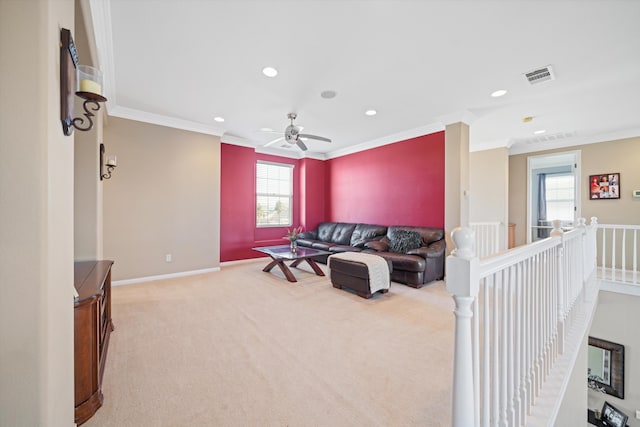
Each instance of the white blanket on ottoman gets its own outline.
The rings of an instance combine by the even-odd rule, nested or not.
[[[344,252],[329,256],[328,266],[331,268],[331,259],[333,258],[362,263],[366,265],[369,273],[370,289],[371,294],[383,289],[389,289],[390,285],[389,268],[386,260],[379,256],[371,254],[352,252]]]

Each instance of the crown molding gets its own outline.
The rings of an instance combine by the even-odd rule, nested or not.
[[[224,132],[222,129],[208,125],[186,120],[150,113],[143,111],[114,105],[109,113],[110,116],[128,119],[173,128],[190,131],[216,136],[222,136]]]
[[[349,147],[329,152],[326,154],[326,158],[329,159],[339,157],[374,148],[402,141],[421,136],[445,130],[445,125],[442,123],[433,123],[431,124],[411,129],[362,143]]]
[[[233,145],[242,146],[250,148],[254,148],[257,146],[249,140],[244,138],[233,135],[225,133],[221,137],[221,142]]]
[[[554,149],[571,147],[579,145],[585,145],[626,139],[640,137],[640,129],[628,129],[592,135],[572,137],[561,143],[557,141],[553,141],[536,144],[519,144],[509,147],[509,155],[513,155],[536,152],[550,150]]]

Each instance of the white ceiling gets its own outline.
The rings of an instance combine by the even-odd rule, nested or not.
[[[281,132],[288,125],[287,112],[298,112],[297,124],[304,126],[304,132],[332,138],[332,143],[309,140],[307,156],[330,157],[361,148],[441,130],[448,123],[463,121],[471,125],[471,150],[508,146],[514,152],[640,135],[640,1],[484,1],[377,1],[121,0],[90,0],[100,65],[105,73],[108,114],[220,135],[224,141],[261,147],[275,136],[258,130],[267,127]],[[532,86],[522,74],[546,65],[551,65],[557,79]],[[259,151],[295,156],[304,155],[294,146],[283,150],[276,145]],[[280,71],[276,78],[265,77],[260,71],[267,65]],[[326,89],[338,92],[334,99],[323,99],[319,94]],[[489,97],[497,89],[509,90],[503,98]],[[379,112],[373,118],[363,115],[368,108]],[[532,133],[537,129],[548,131],[539,138]],[[214,116],[224,117],[225,123],[215,123]],[[523,123],[524,116],[533,116],[532,122]]]

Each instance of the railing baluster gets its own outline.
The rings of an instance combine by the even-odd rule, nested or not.
[[[507,414],[507,402],[508,360],[508,356],[507,352],[508,348],[507,337],[508,333],[507,310],[507,294],[505,276],[505,270],[503,269],[499,275],[501,284],[500,289],[501,298],[500,333],[500,348],[501,352],[500,361],[500,416],[500,425],[506,427],[508,423]]]
[[[612,249],[611,270],[611,281],[615,281],[616,259],[616,231],[614,228],[612,231]]]
[[[634,229],[633,248],[633,268],[632,283],[637,284],[637,269],[638,271],[637,264],[638,255],[637,248],[637,229]]]
[[[479,364],[480,360],[479,349],[479,342],[480,338],[479,333],[479,324],[480,320],[479,313],[479,305],[478,298],[476,298],[473,304],[473,316],[472,320],[473,324],[473,356],[474,388],[474,418],[477,425],[480,419],[479,411],[480,409],[480,403],[479,399],[480,393],[480,368]]]
[[[603,227],[602,232],[602,262],[600,263],[602,271],[602,277],[604,277],[607,265],[606,261],[607,245],[607,229]]]
[[[489,287],[487,279],[483,279],[483,357],[482,380],[483,385],[482,408],[482,426],[489,427],[490,425],[490,413],[491,409],[490,402],[490,380],[490,350],[491,318],[490,304]]]
[[[626,276],[626,228],[623,228],[622,233],[622,253],[621,255],[622,261],[621,268],[622,266],[621,275],[621,281],[625,282],[627,281]]]
[[[500,418],[499,395],[500,388],[499,377],[499,335],[499,316],[498,293],[498,286],[495,280],[495,275],[493,275],[493,292],[492,294],[493,312],[492,361],[492,425],[499,425]]]
[[[508,425],[513,426],[515,422],[514,395],[514,378],[515,364],[517,360],[517,355],[514,355],[514,318],[516,314],[514,304],[514,279],[515,267],[512,266],[507,269],[507,299],[508,303],[507,316],[508,335],[507,336],[507,354],[509,358],[507,377],[507,403],[508,409],[507,413],[508,419]]]

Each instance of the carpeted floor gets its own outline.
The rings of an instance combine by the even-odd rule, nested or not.
[[[389,293],[366,300],[346,291],[333,288],[328,277],[317,277],[308,266],[293,270],[299,282],[287,282],[280,271],[261,272],[268,259],[264,258],[255,261],[224,266],[220,272],[113,288],[112,310],[115,330],[112,334],[103,383],[104,405],[84,426],[450,426],[450,401],[454,316],[452,299],[440,281],[417,290],[394,282]]]

